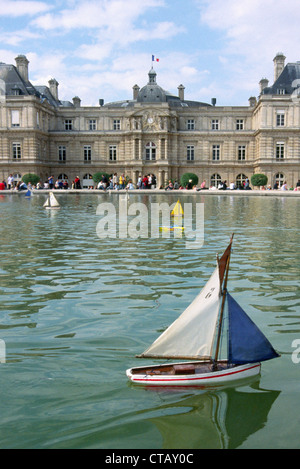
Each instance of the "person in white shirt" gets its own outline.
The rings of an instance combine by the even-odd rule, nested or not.
[[[285,181],[284,183],[281,187],[282,192],[283,191],[286,191],[287,189],[287,184]]]
[[[7,185],[9,190],[13,188],[13,184],[14,180],[13,175],[12,177],[11,173],[7,180]]]

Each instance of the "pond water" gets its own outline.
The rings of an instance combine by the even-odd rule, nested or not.
[[[0,448],[187,449],[218,448],[300,448],[300,365],[295,341],[300,340],[300,257],[299,244],[300,222],[300,202],[295,198],[207,196],[199,194],[184,197],[181,202],[204,203],[204,245],[199,249],[187,249],[184,238],[133,239],[99,238],[96,231],[99,216],[96,212],[98,204],[106,201],[119,208],[120,194],[62,194],[57,196],[62,209],[55,211],[44,210],[43,206],[46,196],[38,193],[27,200],[23,194],[0,195],[1,226],[0,231],[0,339],[5,346],[5,363],[0,363],[1,395]],[[216,253],[224,250],[233,231],[235,235],[228,289],[268,338],[281,357],[263,364],[259,380],[236,387],[203,390],[199,389],[156,390],[135,387],[128,383],[125,373],[127,368],[143,364],[134,356],[145,350],[172,321],[185,309],[208,279],[215,266]],[[131,194],[129,203],[177,202],[176,195]]]

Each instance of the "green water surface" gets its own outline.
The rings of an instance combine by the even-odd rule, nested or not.
[[[99,239],[96,232],[99,215],[95,214],[99,203],[113,203],[118,211],[120,195],[96,194],[60,194],[61,210],[48,212],[43,207],[46,195],[35,195],[29,200],[22,194],[0,195],[0,338],[6,345],[6,363],[0,363],[1,398],[0,405],[0,448],[194,449],[213,448],[300,448],[300,364],[292,362],[293,341],[300,339],[300,250],[300,201],[295,198],[204,196],[200,194],[184,197],[181,202],[204,203],[205,242],[201,249],[187,249],[184,239],[165,238],[153,239]],[[282,357],[263,364],[260,380],[235,387],[205,390],[201,389],[155,390],[135,387],[128,383],[125,373],[127,368],[142,364],[135,356],[144,351],[157,337],[192,301],[211,274],[215,266],[216,253],[224,250],[233,231],[235,235],[228,288],[234,297],[265,334]],[[177,202],[177,195],[132,195],[129,203]]]

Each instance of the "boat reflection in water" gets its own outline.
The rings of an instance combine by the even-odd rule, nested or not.
[[[178,402],[163,406],[156,410],[164,411],[170,415],[148,419],[155,425],[162,435],[163,441],[162,448],[167,449],[238,449],[252,435],[264,427],[267,421],[269,412],[281,391],[264,390],[259,388],[259,380],[247,387],[238,389],[230,387],[216,391],[207,391],[202,394],[198,393],[191,397],[185,398]],[[160,390],[160,395],[163,400],[163,394]],[[153,386],[150,392],[155,392]]]

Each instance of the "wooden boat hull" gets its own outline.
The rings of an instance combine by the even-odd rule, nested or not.
[[[217,370],[213,371],[210,363],[178,363],[141,367],[129,369],[125,372],[128,378],[134,384],[146,386],[185,386],[183,387],[192,386],[192,387],[199,386],[203,387],[228,384],[240,380],[253,377],[259,375],[261,367],[261,363],[254,363],[227,367],[226,362],[220,362]]]

